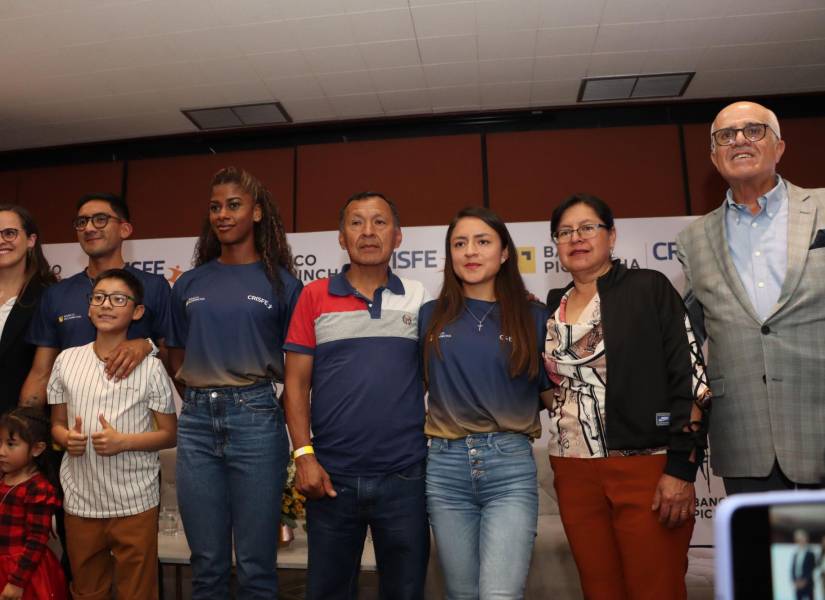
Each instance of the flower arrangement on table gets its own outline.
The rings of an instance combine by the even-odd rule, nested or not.
[[[293,529],[297,528],[299,520],[305,519],[305,503],[306,499],[295,487],[296,468],[293,460],[291,458],[287,467],[287,476],[282,497],[281,512],[281,523]],[[302,525],[306,530],[306,523]]]

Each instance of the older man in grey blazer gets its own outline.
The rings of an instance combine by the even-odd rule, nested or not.
[[[821,481],[825,466],[825,189],[800,189],[776,174],[776,167],[785,149],[776,115],[765,107],[751,102],[737,102],[721,110],[711,128],[711,160],[730,187],[723,205],[691,224],[678,237],[679,257],[687,279],[687,301],[693,317],[703,317],[708,341],[708,373],[714,398],[710,430],[711,463],[715,473],[723,477],[728,494],[815,486]]]

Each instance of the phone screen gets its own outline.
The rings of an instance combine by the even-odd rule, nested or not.
[[[761,505],[743,507],[735,511],[731,519],[732,559],[735,598],[754,600],[825,600],[825,504],[799,503],[795,504]]]
[[[825,600],[825,577],[823,555],[825,548],[825,506],[821,504],[788,504],[772,506],[769,510],[771,541],[770,549],[773,598],[795,600],[799,598],[814,600]]]

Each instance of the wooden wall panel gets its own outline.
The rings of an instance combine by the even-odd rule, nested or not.
[[[17,196],[18,176],[18,171],[0,171],[0,204],[18,204]]]
[[[685,211],[677,126],[644,126],[489,134],[487,138],[490,206],[507,221],[548,220],[553,208],[571,193],[584,192],[596,195],[609,203],[617,218],[683,215]]]
[[[706,124],[692,124],[684,126],[685,151],[691,202],[691,213],[697,215],[705,214],[720,204],[727,186],[725,182],[717,172],[710,159],[710,123]]]
[[[71,165],[24,170],[19,173],[17,202],[29,209],[39,226],[44,243],[62,243],[76,241],[76,235],[71,223],[76,214],[76,203],[82,195],[92,192],[108,192],[121,194],[123,162],[118,161],[114,162]]]
[[[825,137],[825,118],[783,119],[779,114],[781,133],[786,143],[786,148],[777,170],[782,176],[798,186],[811,188],[825,186],[825,174],[823,170],[823,158],[822,141]]]
[[[294,152],[292,148],[287,148],[197,156],[185,156],[134,161],[129,162],[128,191],[127,197],[133,217],[136,238],[154,238],[198,235],[206,215],[210,193],[209,184],[214,174],[223,167],[232,166],[246,169],[262,181],[272,194],[279,207],[286,230],[293,231],[293,208]]]
[[[480,135],[463,135],[300,146],[298,152],[298,192],[297,231],[337,230],[339,209],[350,195],[363,191],[383,192],[398,205],[402,225],[413,226],[447,224],[458,210],[468,205],[481,205],[483,201],[482,165]]]
[[[803,187],[814,187],[825,186],[825,178],[822,174],[822,153],[818,140],[825,138],[825,118],[785,119],[779,118],[782,136],[786,143],[786,149],[777,169],[782,176],[796,185]],[[728,186],[718,173],[710,160],[710,124],[685,125],[685,145],[691,197],[692,213],[699,215],[704,214],[720,205]]]

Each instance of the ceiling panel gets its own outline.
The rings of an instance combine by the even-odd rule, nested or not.
[[[574,104],[581,77],[689,71],[697,72],[685,95],[686,99],[825,90],[825,0],[575,0],[228,0],[6,0],[0,3],[0,70],[5,76],[0,94],[0,148],[7,149],[192,131],[192,125],[178,113],[180,109],[281,99],[296,121],[304,121],[485,109]]]

